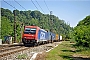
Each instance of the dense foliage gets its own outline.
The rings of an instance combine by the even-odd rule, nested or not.
[[[64,38],[70,38],[69,33],[70,29],[71,31],[72,29],[69,24],[66,24],[64,20],[61,20],[57,17],[53,15],[50,16],[49,14],[43,14],[39,11],[33,11],[29,10],[27,11],[23,11],[15,10],[12,12],[8,9],[1,8],[1,21],[2,23],[1,28],[2,34],[1,32],[2,37],[1,35],[2,39],[5,39],[3,37],[7,35],[14,36],[14,13],[13,12],[17,13],[16,14],[16,24],[17,36],[17,40],[20,40],[21,36],[21,28],[20,28],[22,25],[23,23],[24,26],[31,25],[33,24],[42,28],[46,30],[48,30],[52,29],[52,30],[54,33],[62,35]],[[51,16],[52,19],[50,19]]]
[[[77,40],[77,45],[81,46],[79,45],[83,46],[88,47],[90,47],[90,15],[88,16],[78,23],[76,27],[74,29],[74,35],[76,42]]]

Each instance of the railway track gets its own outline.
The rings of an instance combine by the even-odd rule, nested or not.
[[[3,46],[5,47],[0,47],[0,58],[13,54],[18,52],[30,49],[30,51],[38,51],[38,50],[37,46],[33,47],[29,47],[21,46]],[[44,46],[45,45],[40,45],[40,46]],[[39,47],[39,46],[38,46],[38,47]]]
[[[15,54],[13,53],[19,52],[24,50],[29,49],[29,47],[19,46],[10,46],[12,47],[8,46],[4,46],[6,47],[0,47],[0,58],[6,56],[10,55],[11,54]]]
[[[54,43],[52,44],[47,44],[41,45],[34,47],[26,47],[22,45],[20,47],[19,45],[15,46],[10,46],[4,47],[0,47],[0,60],[4,60],[6,57],[6,59],[10,59],[11,58],[12,60],[15,59],[13,60],[17,59],[18,59],[18,55],[22,54],[26,54],[27,58],[24,59],[29,59],[30,60],[31,56],[35,53],[36,53],[49,50],[50,49],[59,44],[60,43]],[[14,54],[14,55],[13,56],[13,54]],[[12,57],[10,57],[10,56],[11,56]]]
[[[1,47],[0,49],[1,53],[0,51],[0,60],[8,60],[9,59],[14,60],[19,59],[18,56],[21,55],[25,54],[27,57],[23,59],[25,59],[28,60],[26,59],[30,60],[30,58],[34,55],[32,54],[41,52],[45,51],[43,52],[47,51],[55,46],[59,44],[60,43],[51,43],[53,44],[48,44],[40,45],[35,47],[31,47],[19,46],[10,46],[6,48],[4,46],[1,51]]]
[[[16,46],[18,47],[12,47],[8,48],[0,49],[0,53],[5,52],[11,50],[18,49],[19,48],[23,48],[20,46]]]

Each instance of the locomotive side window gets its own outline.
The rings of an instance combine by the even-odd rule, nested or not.
[[[25,28],[24,34],[36,34],[36,28]]]

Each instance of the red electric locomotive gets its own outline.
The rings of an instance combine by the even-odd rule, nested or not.
[[[22,38],[22,42],[25,44],[31,44],[32,43],[33,44],[37,42],[37,40],[38,36],[37,38],[38,31],[40,28],[36,26],[26,26],[25,25],[23,34]]]
[[[22,42],[25,44],[23,45],[32,44],[33,46],[36,45],[41,42],[47,42],[47,31],[45,31],[45,30],[40,28],[37,26],[26,26],[25,25],[24,30],[22,38]]]

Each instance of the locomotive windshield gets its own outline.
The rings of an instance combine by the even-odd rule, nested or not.
[[[36,32],[36,28],[25,28],[24,34],[35,34]]]

